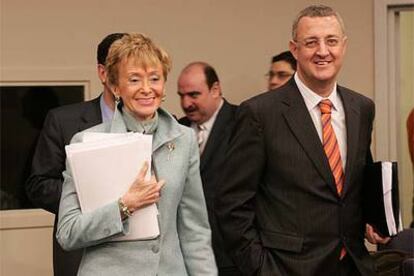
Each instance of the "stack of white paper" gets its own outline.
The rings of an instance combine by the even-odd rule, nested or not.
[[[385,161],[379,161],[368,165],[367,164],[364,187],[364,212],[367,223],[373,226],[376,231],[385,237],[394,236],[398,234],[402,229],[399,199],[398,178],[397,162]]]
[[[108,203],[116,200],[125,193],[136,178],[141,168],[146,160],[151,165],[152,141],[152,136],[135,133],[124,133],[120,134],[106,133],[85,133],[82,143],[77,143],[66,146],[67,157],[78,196],[82,212],[87,212],[92,211]],[[133,216],[129,218],[129,233],[122,237],[113,240],[126,240],[149,239],[156,238],[159,234],[159,229],[157,217],[157,206],[153,204],[134,212]],[[147,181],[150,177],[151,167],[149,167],[146,177]]]
[[[383,193],[384,199],[385,215],[388,229],[388,233],[392,236],[397,235],[402,229],[401,215],[399,209],[397,212],[399,217],[395,218],[394,214],[396,210],[394,205],[393,207],[393,200],[392,196],[393,182],[392,178],[393,178],[392,162],[387,161],[383,161],[381,165],[382,165],[382,177]],[[398,224],[395,222],[399,222]]]

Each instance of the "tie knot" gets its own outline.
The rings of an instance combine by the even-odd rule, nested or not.
[[[331,101],[327,99],[323,100],[321,100],[318,104],[322,114],[331,114],[331,110],[332,106],[333,106]]]
[[[205,131],[206,129],[206,128],[202,123],[201,125],[197,125],[198,131]]]

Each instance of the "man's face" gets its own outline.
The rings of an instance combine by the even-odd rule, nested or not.
[[[294,70],[288,62],[281,60],[271,64],[271,67],[268,74],[268,89],[270,90],[275,89],[285,84],[295,72]]]
[[[180,104],[188,119],[194,123],[201,124],[208,120],[215,112],[218,106],[218,101],[220,98],[220,88],[218,83],[214,84],[211,89],[208,88],[203,70],[201,67],[194,67],[187,70],[180,75],[178,82],[178,94],[180,97]]]
[[[345,54],[347,40],[336,17],[332,16],[325,17],[304,17],[300,19],[297,29],[297,36],[295,41],[290,41],[289,48],[297,60],[297,71],[299,76],[304,83],[315,92],[318,92],[318,88],[330,86],[334,84],[343,62],[343,58]]]

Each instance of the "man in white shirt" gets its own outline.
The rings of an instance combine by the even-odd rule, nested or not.
[[[178,80],[178,94],[180,97],[181,106],[186,116],[180,119],[179,122],[194,129],[199,143],[200,153],[200,170],[207,206],[210,224],[212,231],[212,243],[219,271],[219,275],[223,276],[240,275],[233,262],[223,248],[223,241],[215,219],[213,204],[218,183],[217,184],[218,175],[223,169],[223,162],[229,139],[234,126],[235,113],[237,106],[231,104],[224,99],[222,95],[222,91],[219,79],[215,70],[212,66],[204,62],[194,62],[187,65],[182,71]]]
[[[363,243],[366,225],[363,211],[364,193],[363,193],[365,165],[372,163],[370,147],[375,108],[373,102],[364,96],[337,84],[336,79],[342,65],[347,43],[344,26],[340,15],[331,8],[323,5],[312,5],[301,11],[293,22],[290,50],[297,61],[297,71],[287,84],[277,89],[276,93],[271,91],[249,99],[240,105],[234,133],[227,155],[224,175],[220,179],[215,204],[218,220],[226,246],[243,275],[375,275],[373,261]],[[387,242],[370,229],[366,234],[371,242]]]

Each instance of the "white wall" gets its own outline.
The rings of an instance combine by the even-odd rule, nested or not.
[[[263,0],[251,1],[229,0],[225,1],[215,0],[198,1],[184,0],[159,1],[139,0],[114,0],[110,1],[98,0],[79,1],[45,0],[34,1],[18,0],[1,0],[1,23],[0,44],[1,80],[53,79],[58,80],[90,81],[91,97],[97,96],[100,91],[100,85],[95,74],[96,46],[105,35],[112,32],[142,32],[149,35],[169,52],[173,58],[173,69],[168,81],[166,107],[172,112],[180,116],[182,114],[176,93],[176,80],[180,70],[188,63],[195,60],[203,60],[212,64],[217,70],[222,81],[225,96],[230,100],[237,103],[265,89],[265,73],[272,55],[287,49],[291,28],[291,23],[296,13],[313,1],[285,1]],[[343,15],[346,25],[349,38],[349,46],[347,58],[340,78],[341,83],[369,96],[373,96],[373,44],[372,1],[361,1],[355,0],[337,1],[320,1],[334,7]]]

